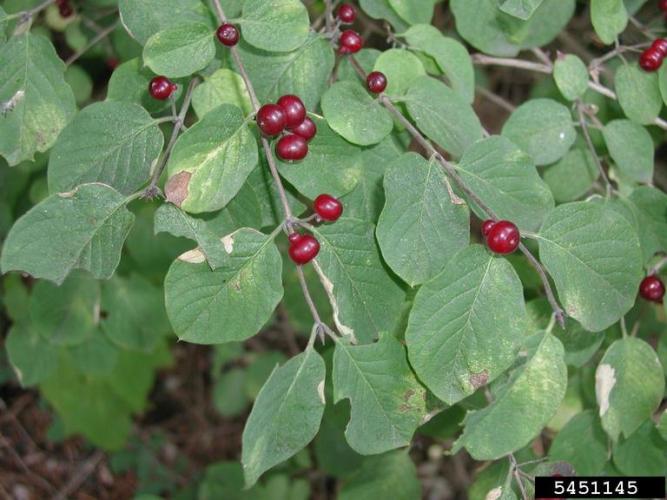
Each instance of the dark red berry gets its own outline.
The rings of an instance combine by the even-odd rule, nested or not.
[[[302,101],[298,96],[292,95],[285,95],[280,97],[277,103],[282,108],[285,113],[286,119],[286,126],[289,128],[296,127],[302,124],[306,117],[306,108]]]
[[[382,93],[386,88],[387,84],[387,80],[385,75],[381,72],[377,71],[372,71],[367,77],[367,87],[370,92],[377,94]]]
[[[653,302],[662,303],[665,292],[665,286],[661,279],[654,275],[644,277],[640,285],[639,291],[641,296],[646,300]]]
[[[283,108],[276,104],[265,104],[257,111],[256,119],[258,126],[262,132],[268,136],[274,136],[280,133],[285,129],[286,123],[286,116]]]
[[[151,81],[149,85],[149,91],[151,96],[156,99],[161,100],[165,100],[169,98],[177,89],[177,85],[172,82],[164,76],[155,76]]]
[[[490,229],[486,237],[487,244],[490,250],[499,254],[509,254],[515,251],[519,245],[520,241],[520,233],[516,225],[509,221],[502,220],[495,223]]]
[[[61,17],[66,18],[67,18],[73,15],[74,11],[73,7],[68,3],[64,3],[59,6],[59,13]]]
[[[642,69],[648,72],[653,72],[660,68],[663,58],[661,54],[657,51],[651,48],[649,48],[640,54],[639,64]]]
[[[217,28],[216,35],[219,41],[224,45],[230,47],[234,46],[238,43],[239,39],[239,32],[237,28],[233,25],[226,22]]]
[[[334,222],[339,219],[343,212],[343,206],[341,202],[333,196],[326,194],[320,194],[314,201],[313,207],[318,216],[322,219],[327,221]]]
[[[106,60],[106,64],[109,69],[114,70],[117,68],[120,63],[119,59],[115,57],[110,57]]]
[[[490,219],[483,221],[482,228],[482,234],[485,238],[495,224],[495,220]]]
[[[659,38],[655,40],[654,41],[649,50],[652,50],[656,52],[661,55],[663,59],[667,54],[667,39],[663,38]]]
[[[356,8],[352,5],[348,3],[342,3],[337,12],[337,16],[342,24],[351,24],[355,21],[357,13]]]
[[[291,132],[302,137],[307,141],[309,141],[315,136],[317,132],[317,128],[315,123],[307,116],[302,123],[296,127],[293,127],[289,129]]]
[[[276,152],[279,158],[286,161],[293,161],[302,160],[308,154],[308,145],[306,140],[302,137],[295,134],[287,134],[279,140],[276,146]]]
[[[339,38],[339,54],[353,54],[358,52],[361,50],[363,43],[361,36],[356,32],[352,30],[347,30],[342,32]]]
[[[660,0],[659,3],[659,9],[663,11],[663,12],[667,12],[667,0]]]
[[[296,264],[301,265],[306,264],[316,257],[320,249],[320,245],[316,238],[309,234],[305,234],[291,242],[289,249],[289,253],[290,257]]]

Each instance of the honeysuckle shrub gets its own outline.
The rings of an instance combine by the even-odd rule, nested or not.
[[[657,1],[627,0],[364,0],[338,15],[338,2],[286,0],[101,0],[75,1],[6,0],[0,4],[0,223],[3,314],[9,319],[4,348],[19,383],[37,390],[59,418],[65,435],[79,434],[106,451],[122,450],[132,433],[132,418],[146,409],[156,371],[170,364],[173,340],[213,346],[214,403],[223,416],[247,414],[239,463],[212,464],[198,488],[200,498],[237,498],[244,485],[256,499],[280,487],[295,499],[308,497],[308,482],[285,475],[295,466],[315,467],[339,481],[339,498],[419,499],[423,489],[408,451],[417,434],[436,440],[436,454],[466,453],[480,463],[469,498],[530,498],[533,475],[662,475],[667,468],[667,418],[664,405],[667,338],[662,278],[667,264],[667,172],[654,156],[667,131],[667,66],[657,40],[666,23]],[[292,352],[246,353],[243,343],[275,321],[277,307],[297,334]],[[295,94],[308,112],[310,143],[290,131],[289,120],[301,111],[260,107]],[[520,100],[508,98],[506,82],[520,74],[529,85]],[[478,116],[481,104],[493,111]]]

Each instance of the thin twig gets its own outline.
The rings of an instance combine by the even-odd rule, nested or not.
[[[184,125],[185,118],[189,110],[193,91],[196,86],[199,82],[199,78],[193,78],[189,83],[180,112],[175,121],[171,137],[159,163],[153,172],[149,186],[144,190],[143,195],[146,198],[154,198],[159,192],[157,185],[168,160],[172,150]]]
[[[85,482],[88,477],[95,469],[105,456],[101,450],[97,450],[90,458],[84,462],[73,477],[68,482],[53,498],[53,500],[63,500],[79,489],[81,485]]]
[[[603,167],[592,140],[588,128],[588,124],[584,112],[584,105],[580,99],[576,103],[576,107],[579,119],[579,123],[587,145],[594,159],[596,165],[605,184],[607,197],[611,196],[612,186],[606,172]]]
[[[663,256],[649,271],[648,274],[651,275],[658,274],[662,268],[663,267],[667,264],[667,256]]]
[[[101,31],[85,46],[81,49],[76,52],[68,58],[65,62],[66,65],[69,66],[77,60],[86,52],[100,41],[105,38],[116,29],[120,21],[118,20],[112,24]]]
[[[522,242],[518,247],[538,274],[542,282],[547,299],[554,313],[557,322],[563,329],[565,326],[565,319],[566,315],[564,311],[560,306],[551,287],[547,274],[543,266],[526,246]]]
[[[511,471],[517,484],[518,484],[523,500],[528,500],[529,498],[522,481],[519,472],[519,468],[518,468],[516,459],[513,454],[509,454],[509,458],[511,466]]]
[[[499,96],[485,88],[481,86],[476,86],[475,88],[476,92],[493,103],[505,110],[511,113],[516,109],[516,106]]]

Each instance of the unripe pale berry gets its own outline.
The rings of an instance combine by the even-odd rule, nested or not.
[[[639,291],[641,296],[646,300],[658,303],[662,303],[665,292],[665,286],[661,279],[654,275],[644,277],[640,285]]]
[[[306,109],[301,99],[295,95],[284,95],[278,99],[277,103],[284,111],[286,119],[286,125],[288,128],[300,126],[306,118]]]
[[[288,134],[279,139],[276,146],[276,153],[281,160],[288,161],[295,161],[302,160],[308,154],[308,146],[306,140],[302,137],[295,134]]]
[[[290,257],[296,264],[301,265],[306,264],[315,258],[319,252],[320,248],[320,245],[316,238],[309,234],[303,234],[298,238],[294,238],[294,241],[290,241],[290,246],[288,252]]]
[[[238,43],[239,39],[239,32],[237,28],[233,24],[225,23],[218,27],[216,34],[219,41],[224,45],[230,47],[234,46]]]
[[[318,216],[322,219],[327,221],[334,222],[339,219],[343,212],[343,205],[338,199],[328,194],[320,194],[314,201],[313,207]]]
[[[492,252],[500,254],[509,254],[515,251],[518,247],[520,243],[520,233],[516,225],[509,221],[502,220],[495,223],[490,229],[486,237],[486,241],[489,248]]]
[[[258,111],[256,117],[257,125],[264,134],[268,136],[274,136],[280,133],[285,129],[286,123],[286,116],[283,108],[276,104],[264,104]]]
[[[307,116],[302,123],[296,127],[289,128],[290,132],[291,132],[302,137],[307,141],[309,141],[315,136],[317,132],[317,128],[315,123]]]
[[[352,54],[356,53],[360,51],[363,45],[363,41],[360,35],[356,32],[352,30],[346,30],[341,33],[339,40],[339,54]]]
[[[372,71],[367,77],[367,87],[370,92],[377,94],[382,93],[386,88],[387,84],[387,80],[385,75],[381,72],[377,71]]]
[[[357,13],[356,8],[352,5],[348,3],[343,3],[339,8],[337,13],[337,17],[342,24],[351,24],[355,21]]]
[[[156,76],[150,81],[149,88],[149,92],[152,97],[158,100],[167,100],[177,89],[177,85],[170,80],[164,76]]]

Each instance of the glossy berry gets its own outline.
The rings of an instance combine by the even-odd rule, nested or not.
[[[667,0],[660,0],[659,3],[659,9],[663,11],[663,12],[667,12]]]
[[[286,116],[283,108],[275,104],[265,104],[257,111],[256,119],[258,126],[263,133],[268,136],[274,136],[280,133],[285,129],[286,123]]]
[[[495,220],[489,219],[483,222],[481,230],[482,230],[482,235],[486,238],[488,234],[492,228],[495,224]]]
[[[315,136],[317,132],[317,128],[315,123],[307,116],[302,123],[296,127],[289,128],[290,132],[291,132],[302,137],[307,141],[309,141]]]
[[[489,248],[492,252],[500,254],[509,254],[515,251],[519,245],[520,241],[520,233],[516,225],[509,221],[501,220],[492,225],[486,237],[486,241]]]
[[[346,30],[341,33],[339,40],[339,54],[353,54],[358,52],[361,50],[363,43],[361,36],[356,32],[352,30]]]
[[[291,242],[289,243],[294,243],[301,239],[303,235],[300,233],[295,232],[288,235],[288,240]]]
[[[339,219],[343,212],[343,205],[339,200],[328,194],[320,194],[314,201],[313,207],[318,216],[322,219],[327,221],[334,222]]]
[[[348,3],[343,3],[339,8],[337,13],[337,17],[342,24],[351,24],[355,21],[357,13],[356,8],[352,5]]]
[[[649,49],[661,55],[663,59],[667,54],[667,39],[663,38],[659,38],[654,41]]]
[[[59,6],[59,13],[61,17],[66,18],[73,16],[74,10],[72,7],[69,3],[64,3]]]
[[[149,91],[151,96],[156,99],[161,100],[165,100],[169,98],[177,89],[177,85],[172,82],[167,78],[163,76],[155,76],[151,81],[149,85]]]
[[[239,39],[239,31],[234,25],[227,23],[220,25],[216,32],[216,35],[219,41],[224,45],[230,47],[234,46],[238,43]]]
[[[663,57],[661,53],[651,48],[649,48],[640,54],[639,64],[642,69],[648,72],[652,72],[658,70],[662,63]]]
[[[639,291],[641,296],[646,300],[653,302],[662,303],[665,292],[665,285],[659,277],[652,275],[644,278],[640,285]]]
[[[295,161],[302,160],[308,154],[308,146],[306,140],[302,137],[295,134],[287,134],[279,140],[276,146],[276,153],[281,160],[288,161]]]
[[[367,77],[367,87],[370,92],[377,94],[382,93],[386,89],[387,83],[387,79],[385,75],[381,72],[377,71],[372,71]]]
[[[306,264],[316,257],[320,249],[320,245],[316,238],[309,234],[303,234],[298,238],[294,238],[294,241],[291,241],[288,253],[290,257],[296,264],[301,265]]]
[[[286,119],[286,126],[289,128],[296,127],[302,124],[306,117],[306,108],[302,101],[298,96],[292,95],[285,95],[280,97],[277,103],[282,108],[285,113]]]

